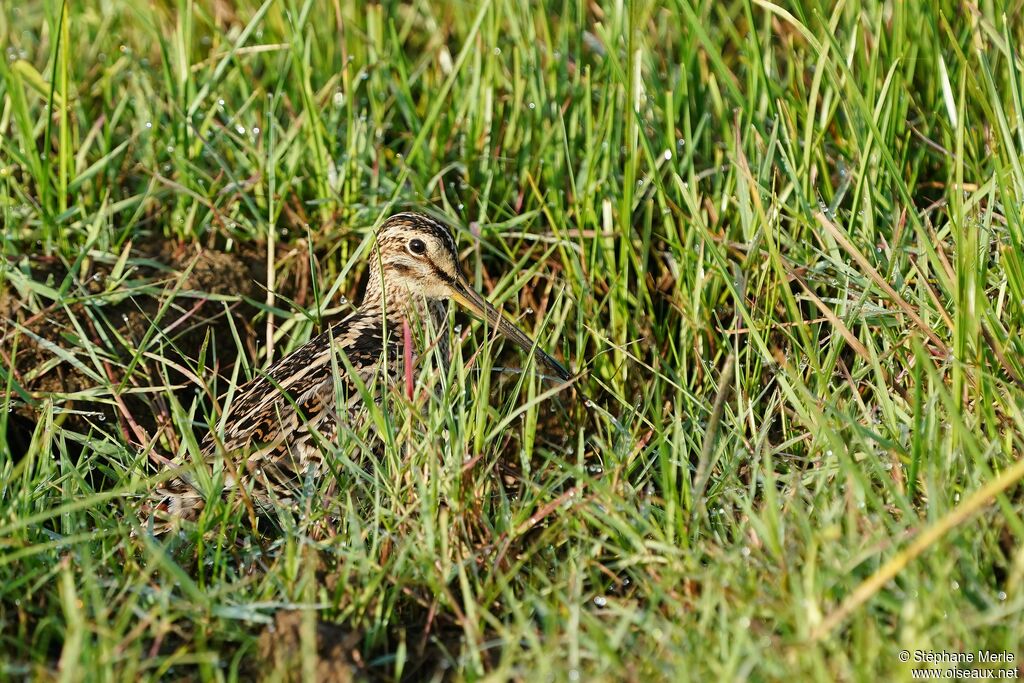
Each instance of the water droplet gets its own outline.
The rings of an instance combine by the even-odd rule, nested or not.
[[[493,54],[495,55],[499,55],[501,54],[501,50],[499,47],[495,47],[493,50]]]
[[[241,125],[237,125],[239,126],[236,126],[236,130],[240,135],[244,135],[246,131],[245,127]]]
[[[584,403],[585,407],[590,408],[592,408],[594,404],[593,403],[590,399],[586,399]]]
[[[261,129],[258,127],[253,127],[252,130],[252,134],[257,137],[260,133]]]
[[[528,108],[531,110],[533,110],[536,108],[536,104],[533,102],[529,102],[528,104]]]
[[[604,607],[607,603],[607,599],[603,596],[596,596],[594,599],[594,604],[599,607]]]
[[[218,106],[223,107],[225,104],[225,100],[223,99],[218,99],[217,102]]]
[[[145,125],[145,128],[150,129],[152,128],[152,122],[148,121],[146,121],[144,125]]]
[[[673,155],[671,150],[667,149],[663,151],[663,157],[666,161],[671,159]]]
[[[959,583],[956,580],[952,581],[951,586],[952,590],[957,591],[960,587]]]
[[[1005,601],[1007,598],[1007,593],[1004,591],[1000,591],[997,595],[998,600],[1001,601]]]
[[[532,307],[528,307],[524,312],[525,315],[533,315],[534,311]]]

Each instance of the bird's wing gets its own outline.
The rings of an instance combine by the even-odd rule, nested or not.
[[[297,409],[309,422],[324,410],[325,397],[334,396],[333,357],[332,349],[344,352],[349,362],[365,381],[373,375],[379,365],[384,345],[384,326],[379,314],[356,311],[290,354],[277,361],[263,374],[244,385],[230,407],[224,423],[223,447],[227,452],[256,444],[271,444],[288,431],[300,427],[294,420],[284,419],[294,415]],[[343,394],[350,397],[358,396],[357,388],[339,359],[340,377]],[[204,441],[204,452],[214,451],[217,443],[209,433]]]

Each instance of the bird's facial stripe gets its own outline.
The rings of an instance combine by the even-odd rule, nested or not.
[[[457,246],[451,231],[447,226],[426,215],[408,212],[392,215],[382,226],[378,236],[382,238],[386,236],[390,238],[396,237],[400,239],[409,238],[411,233],[417,233],[434,238],[440,242],[446,251],[452,254],[457,254]]]
[[[456,278],[442,270],[432,259],[427,258],[426,261],[431,269],[435,277],[450,286],[455,286],[456,282]]]

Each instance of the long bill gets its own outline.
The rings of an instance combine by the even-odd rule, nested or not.
[[[571,380],[571,375],[565,367],[535,344],[532,339],[512,323],[497,309],[492,305],[479,293],[460,278],[452,284],[453,291],[452,295],[455,301],[488,323],[491,327],[496,329],[527,353],[532,353],[537,359],[551,370],[564,381]]]

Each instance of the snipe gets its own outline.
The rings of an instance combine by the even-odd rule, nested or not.
[[[402,212],[387,219],[378,230],[370,257],[369,276],[363,301],[357,310],[294,352],[273,364],[266,372],[242,387],[224,419],[223,440],[209,433],[201,449],[205,465],[210,467],[220,453],[230,460],[224,468],[223,490],[226,495],[239,488],[261,510],[291,504],[308,476],[319,477],[327,470],[323,459],[338,431],[339,420],[358,420],[364,393],[358,388],[379,381],[392,384],[403,377],[407,362],[415,359],[406,341],[406,326],[429,318],[433,330],[441,330],[449,299],[459,303],[530,354],[562,380],[570,380],[570,373],[473,289],[462,272],[454,237],[446,226],[423,214]],[[206,504],[194,473],[171,480],[156,491],[151,505],[144,506],[144,513],[156,513],[163,521],[153,528],[162,532],[177,519],[195,519]],[[341,370],[336,381],[334,368]]]

